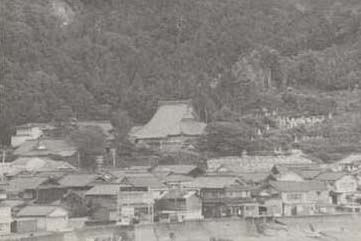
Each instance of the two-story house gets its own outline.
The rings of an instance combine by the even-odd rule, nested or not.
[[[174,220],[175,221],[194,220],[203,218],[202,213],[202,201],[196,192],[197,191],[190,191],[178,189],[174,189],[167,192],[158,200],[156,201],[155,206],[155,214],[161,221],[165,220],[169,222]]]
[[[283,216],[308,215],[312,215],[318,213],[323,207],[328,205],[330,202],[326,185],[324,183],[316,181],[302,181],[304,182],[296,181],[269,181],[268,185],[266,185],[266,189],[263,190],[263,194],[268,193],[269,197],[272,197],[276,199],[280,198],[282,201]]]
[[[209,218],[231,216],[254,216],[258,215],[258,207],[255,201],[251,197],[251,192],[254,188],[246,184],[236,177],[224,176],[205,176],[196,178],[188,185],[188,188],[198,190],[202,201],[202,213],[205,218]]]
[[[335,204],[346,204],[350,203],[353,195],[356,191],[357,189],[358,183],[357,179],[353,176],[349,174],[342,172],[324,172],[320,174],[314,179],[320,181],[326,184],[330,192],[331,193],[329,193],[332,199],[332,203]]]

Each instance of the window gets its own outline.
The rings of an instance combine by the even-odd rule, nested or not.
[[[289,193],[291,194],[287,194],[287,199],[290,200],[301,200],[302,198],[302,194],[298,193]]]

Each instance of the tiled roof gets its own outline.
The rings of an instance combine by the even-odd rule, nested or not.
[[[19,157],[10,164],[12,168],[16,168],[32,172],[56,171],[65,170],[75,170],[76,168],[70,164],[64,161],[56,161],[51,159],[47,157]]]
[[[239,179],[235,177],[213,176],[202,176],[204,177],[199,177],[194,179],[191,183],[185,185],[192,188],[223,188],[229,186],[230,186],[239,182]]]
[[[352,154],[340,160],[339,163],[344,164],[354,163],[357,162],[361,162],[361,154]]]
[[[107,185],[97,185],[92,188],[85,193],[85,195],[89,195],[87,196],[94,195],[92,196],[97,195],[116,195],[118,194],[120,185],[109,184]]]
[[[193,181],[193,178],[192,177],[178,174],[171,174],[169,175],[168,175],[162,178],[162,179],[165,183],[180,182],[189,182]]]
[[[166,194],[161,197],[161,199],[184,199],[189,197],[195,194],[197,192],[193,191],[179,190],[171,190],[166,193]]]
[[[28,140],[26,141],[22,144],[14,151],[14,155],[19,156],[40,156],[55,155],[64,157],[68,157],[74,155],[77,151],[74,145],[73,145],[68,141],[60,139],[42,139],[40,144],[44,147],[42,149],[38,148],[37,149],[38,141],[39,140]]]
[[[65,176],[59,180],[59,184],[64,187],[82,187],[91,186],[92,184],[96,179],[96,178],[100,176],[96,174],[70,174]]]
[[[231,171],[236,173],[239,172],[263,172],[270,171],[274,165],[279,164],[310,164],[313,162],[309,158],[301,153],[295,153],[287,155],[276,155],[254,156],[249,155],[241,156],[232,156],[222,157],[210,159],[207,162],[209,172],[214,172]]]
[[[293,181],[270,181],[269,183],[272,187],[281,192],[301,192],[316,191],[320,191],[327,190],[327,189],[324,183],[316,181],[305,181],[301,182]]]
[[[321,173],[317,176],[315,178],[316,180],[323,181],[335,181],[341,178],[346,175],[347,175],[346,173],[342,172],[325,172]]]
[[[133,133],[130,133],[133,138],[140,139],[165,138],[169,136],[186,135],[198,135],[202,134],[207,124],[200,122],[196,121],[196,116],[192,107],[191,101],[187,100],[188,101],[168,101],[160,102],[157,111],[149,122],[137,131],[133,131]]]
[[[12,192],[19,192],[30,189],[35,189],[48,180],[48,178],[46,177],[38,177],[33,176],[29,177],[17,177],[13,179],[12,179],[8,182],[7,191]]]
[[[169,172],[177,174],[187,174],[191,172],[192,171],[198,167],[195,165],[158,165],[151,171],[156,172]]]
[[[47,206],[43,205],[41,206],[27,206],[20,210],[18,214],[17,213],[17,217],[39,217],[46,216],[50,214],[57,209],[62,208],[58,206]]]
[[[162,181],[156,177],[154,176],[137,176],[139,177],[131,176],[133,177],[128,177],[125,179],[124,180],[123,184],[128,184],[134,186],[143,187],[147,187],[155,189],[164,188],[166,188],[166,185],[162,183]]]
[[[303,178],[307,180],[308,179],[313,179],[318,175],[319,175],[321,171],[319,170],[305,170],[301,169],[299,170],[298,169],[294,170],[294,171]]]

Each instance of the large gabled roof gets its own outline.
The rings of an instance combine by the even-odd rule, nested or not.
[[[160,101],[156,112],[148,123],[136,131],[133,130],[130,134],[132,138],[139,139],[152,139],[165,138],[169,136],[188,135],[193,136],[197,136],[202,134],[207,124],[197,121],[197,117],[194,111],[190,100],[181,100],[179,101]]]
[[[45,138],[41,140],[28,140],[26,141],[22,144],[14,151],[14,155],[17,156],[43,156],[54,155],[64,157],[68,157],[73,156],[76,152],[77,150],[75,146],[69,141],[62,139],[47,139]],[[39,148],[40,146],[41,144],[41,148]]]

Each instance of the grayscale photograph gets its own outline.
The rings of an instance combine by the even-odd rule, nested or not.
[[[361,0],[0,0],[0,241],[361,241]]]

